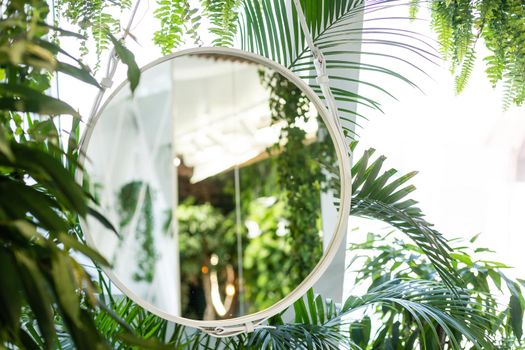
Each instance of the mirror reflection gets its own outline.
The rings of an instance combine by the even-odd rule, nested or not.
[[[338,169],[333,144],[327,130],[314,105],[295,84],[269,68],[242,58],[216,54],[191,54],[167,60],[144,71],[138,88],[132,97],[126,85],[110,100],[95,123],[87,146],[85,167],[92,193],[96,194],[100,210],[110,221],[118,233],[113,232],[95,220],[88,220],[87,229],[91,242],[112,264],[112,278],[123,292],[140,299],[170,315],[199,320],[218,320],[243,316],[266,309],[283,298],[299,285],[318,263],[333,234],[336,211],[335,207]]]

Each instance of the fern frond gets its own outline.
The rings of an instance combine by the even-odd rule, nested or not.
[[[484,58],[486,66],[485,71],[490,83],[494,86],[496,86],[497,82],[501,80],[503,76],[503,72],[505,67],[504,62],[498,56],[494,55],[490,55]]]
[[[238,17],[238,13],[242,0],[201,0],[202,5],[204,6],[205,12],[210,21],[212,26],[209,31],[217,36],[213,41],[214,46],[224,46],[229,47],[233,46],[234,40],[237,33]]]
[[[469,51],[466,55],[464,60],[462,64],[460,73],[455,77],[455,89],[457,94],[460,94],[465,88],[474,68],[476,59],[475,44],[473,44]]]
[[[197,9],[192,9],[188,0],[157,0],[158,8],[154,11],[154,15],[160,24],[160,29],[155,32],[153,39],[154,43],[161,48],[162,54],[167,54],[173,52],[183,41],[185,34],[190,35],[197,43],[200,39],[197,30],[200,25],[200,17]]]
[[[420,1],[418,0],[410,0],[409,5],[409,15],[410,19],[414,20],[417,16],[417,14],[419,11]]]
[[[79,27],[79,32],[89,39],[94,40],[96,58],[95,71],[99,68],[101,54],[110,47],[111,42],[107,33],[118,33],[120,30],[120,19],[115,17],[111,14],[116,10],[121,12],[131,7],[131,0],[99,0],[87,1],[61,0],[56,2],[56,7],[59,11],[59,15],[63,17]],[[86,56],[88,52],[86,40],[81,45],[80,49],[82,57]]]
[[[436,0],[431,2],[432,18],[432,26],[438,37],[443,57],[451,62],[451,69],[454,73],[461,66],[461,71],[456,77],[456,92],[462,91],[472,70],[474,55],[472,42],[482,38],[491,54],[484,58],[486,64],[486,75],[492,85],[502,82],[504,90],[503,106],[506,110],[511,104],[520,105],[525,102],[525,92],[523,86],[525,74],[525,6],[522,0],[482,0],[478,1],[464,0]]]
[[[440,51],[444,59],[449,59],[451,56],[451,52],[454,45],[453,38],[453,29],[448,15],[443,9],[444,3],[439,1],[437,1],[432,3],[432,8],[433,14],[431,23],[432,29],[436,32],[440,46]]]

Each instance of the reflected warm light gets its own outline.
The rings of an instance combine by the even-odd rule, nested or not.
[[[219,260],[219,258],[217,254],[212,254],[210,258],[210,263],[214,266],[216,266],[218,264]]]
[[[218,315],[222,317],[226,314],[226,309],[223,303],[222,304],[219,288],[217,273],[216,271],[212,271],[210,274],[211,290],[211,298],[214,308]]]
[[[207,274],[208,272],[208,267],[204,265],[201,267],[201,271],[203,274]]]
[[[235,286],[232,284],[228,284],[226,287],[226,293],[228,296],[232,296],[234,295],[236,290],[235,291]]]

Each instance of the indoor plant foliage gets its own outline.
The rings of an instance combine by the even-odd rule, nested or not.
[[[57,59],[57,52],[68,54],[49,38],[52,34],[80,36],[45,23],[50,10],[46,1],[9,1],[1,3],[0,60],[0,207],[0,257],[4,280],[0,293],[0,347],[33,349],[40,348],[52,349],[58,347],[58,335],[67,334],[78,349],[109,349],[108,345],[97,329],[93,314],[100,305],[92,279],[78,262],[70,256],[71,249],[81,253],[103,266],[108,262],[81,241],[75,228],[79,217],[93,215],[108,224],[101,216],[89,207],[90,198],[75,181],[72,174],[76,166],[79,115],[73,107],[46,94],[53,73],[62,72],[98,88],[97,83],[83,64],[71,56],[72,64]],[[54,119],[60,114],[72,117],[68,140],[64,143]]]
[[[504,271],[511,268],[502,263],[490,260],[491,249],[475,246],[478,235],[469,240],[457,239],[450,242],[454,251],[452,254],[454,267],[471,292],[472,304],[472,313],[479,311],[480,315],[492,315],[492,322],[487,322],[485,328],[493,332],[493,346],[498,349],[523,349],[523,312],[525,304],[522,289],[525,285],[525,280],[513,280],[507,277]],[[389,281],[410,280],[434,280],[439,277],[427,258],[418,247],[401,238],[396,232],[390,232],[384,235],[369,233],[365,242],[352,244],[348,247],[355,255],[350,267],[356,271],[355,284],[367,284],[371,290]],[[384,313],[382,309],[376,308],[377,317],[381,318],[375,339],[368,334],[365,337],[371,341],[389,341],[394,349],[400,344],[410,349],[414,336],[413,327],[414,321],[406,311],[394,308],[388,313]],[[449,340],[444,337],[438,338],[429,337],[427,348],[450,348]]]
[[[383,349],[446,348],[517,349],[522,337],[523,298],[518,281],[511,281],[500,272],[501,265],[476,261],[462,248],[452,245],[428,223],[409,195],[415,188],[406,184],[415,173],[396,176],[394,170],[382,171],[383,156],[374,158],[372,149],[353,161],[352,214],[387,222],[417,245],[400,241],[388,247],[378,244],[372,235],[367,243],[351,248],[373,250],[358,276],[359,281],[372,281],[372,287],[363,295],[350,296],[343,305],[336,305],[311,292],[293,305],[294,320],[285,320],[279,315],[269,320],[270,328],[259,329],[252,333],[224,339],[215,339],[199,331],[192,332],[154,316],[126,298],[115,298],[111,284],[101,271],[95,281],[69,253],[71,249],[83,253],[102,266],[109,263],[83,243],[78,218],[92,214],[108,225],[102,216],[89,208],[91,196],[75,183],[72,175],[77,167],[78,114],[73,107],[45,94],[53,73],[59,71],[98,87],[97,82],[83,63],[63,51],[49,36],[72,35],[84,41],[86,37],[46,24],[49,7],[45,1],[12,0],[1,3],[0,62],[0,257],[4,280],[0,293],[0,348],[55,349],[157,348],[312,349]],[[234,45],[238,36],[243,48],[271,58],[311,81],[312,88],[320,94],[319,88],[312,79],[313,64],[294,10],[290,21],[283,10],[287,5],[284,0],[247,0],[201,1],[203,10],[195,10],[184,0],[159,1],[159,10],[155,15],[166,24],[154,38],[166,53],[177,47],[186,34],[198,41],[199,16],[209,16],[216,45]],[[328,67],[348,71],[370,68],[412,83],[387,68],[337,59],[346,52],[345,45],[365,33],[340,31],[341,26],[354,21],[362,10],[355,2],[338,0],[333,7],[323,6],[322,0],[301,1],[314,39],[328,59]],[[96,41],[96,56],[113,44],[119,57],[129,66],[128,76],[138,84],[138,72],[131,53],[110,33],[122,25],[107,13],[111,8],[124,11],[134,5],[127,1],[57,1],[59,13]],[[519,104],[522,100],[519,53],[508,45],[494,45],[495,57],[492,72],[494,82],[508,76],[512,100]],[[353,92],[335,89],[334,94],[339,103],[339,112],[353,115],[352,123],[358,122],[355,103],[378,109],[378,103]],[[497,11],[480,12],[492,27],[486,41],[501,28],[518,28],[520,24],[520,3],[500,3],[519,20],[497,18]],[[450,35],[441,40],[450,43],[456,65],[468,59],[473,37],[459,33],[469,39],[453,41]],[[467,5],[455,1],[445,2],[432,1],[436,9],[436,25]],[[73,121],[65,143],[62,130],[57,130],[53,117],[69,114]],[[495,288],[509,290],[510,301],[501,308],[492,294]],[[452,21],[440,26],[448,30],[457,30],[458,23]],[[71,64],[57,60],[59,51],[73,60]],[[520,51],[523,41],[508,38]],[[350,79],[342,74],[329,77],[335,80]],[[355,131],[348,128],[345,135],[355,139]],[[422,54],[434,57],[434,53],[415,48]],[[378,9],[383,4],[375,2],[367,8]],[[388,258],[402,262],[385,265]],[[401,41],[395,44],[412,50]],[[478,285],[484,293],[471,289]],[[373,82],[360,82],[379,88]],[[468,78],[468,66],[463,74]]]
[[[438,39],[441,45],[441,52],[444,58],[452,62],[452,71],[456,73],[456,89],[458,93],[464,89],[471,74],[475,63],[476,55],[476,45],[482,41],[491,54],[484,58],[487,76],[490,82],[495,85],[502,82],[504,87],[504,107],[507,108],[512,104],[522,105],[525,100],[525,67],[523,37],[525,29],[525,7],[522,1],[517,0],[503,1],[484,0],[475,2],[462,0],[441,0],[427,2],[432,14],[432,25],[438,35]],[[420,1],[411,1],[410,16],[416,16]]]
[[[48,88],[51,72],[60,71],[94,85],[99,85],[78,62],[74,65],[58,61],[55,55],[61,49],[44,37],[53,31],[67,35],[77,35],[52,28],[44,22],[49,10],[46,1],[10,1],[2,5],[0,72],[1,76],[0,101],[1,122],[0,127],[1,198],[0,215],[0,256],[4,280],[1,290],[0,345],[24,348],[55,348],[57,338],[56,317],[62,320],[78,348],[108,348],[97,330],[91,314],[97,303],[92,280],[68,252],[71,248],[83,253],[102,264],[107,263],[98,254],[80,242],[71,230],[78,217],[88,215],[88,197],[72,177],[70,170],[75,167],[75,135],[73,131],[68,145],[62,145],[52,117],[61,114],[70,114],[78,124],[79,116],[72,107],[43,93]]]

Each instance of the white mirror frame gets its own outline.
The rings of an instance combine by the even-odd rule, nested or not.
[[[250,332],[259,327],[267,319],[279,313],[291,305],[308,291],[326,270],[332,261],[347,231],[347,224],[350,211],[351,199],[351,173],[349,151],[341,129],[337,125],[335,117],[331,115],[325,105],[312,89],[301,79],[285,67],[264,57],[245,51],[229,48],[207,47],[200,47],[181,51],[160,58],[141,68],[141,73],[166,61],[190,54],[218,54],[236,57],[251,61],[273,70],[279,73],[297,86],[315,106],[327,128],[334,145],[338,160],[340,173],[341,195],[336,227],[333,236],[320,260],[307,277],[288,295],[267,309],[249,315],[223,320],[194,320],[168,314],[150,303],[142,299],[127,288],[109,268],[105,267],[101,268],[116,287],[140,306],[158,316],[169,321],[203,330],[214,336],[229,336],[245,332]],[[88,145],[95,126],[103,111],[122,88],[127,87],[128,81],[126,80],[117,87],[92,119],[88,121],[86,129],[80,143],[80,165],[82,170]],[[81,226],[87,241],[89,245],[96,248],[90,234],[85,220],[81,220]],[[78,183],[82,183],[83,175],[82,171],[77,170],[76,177]]]

